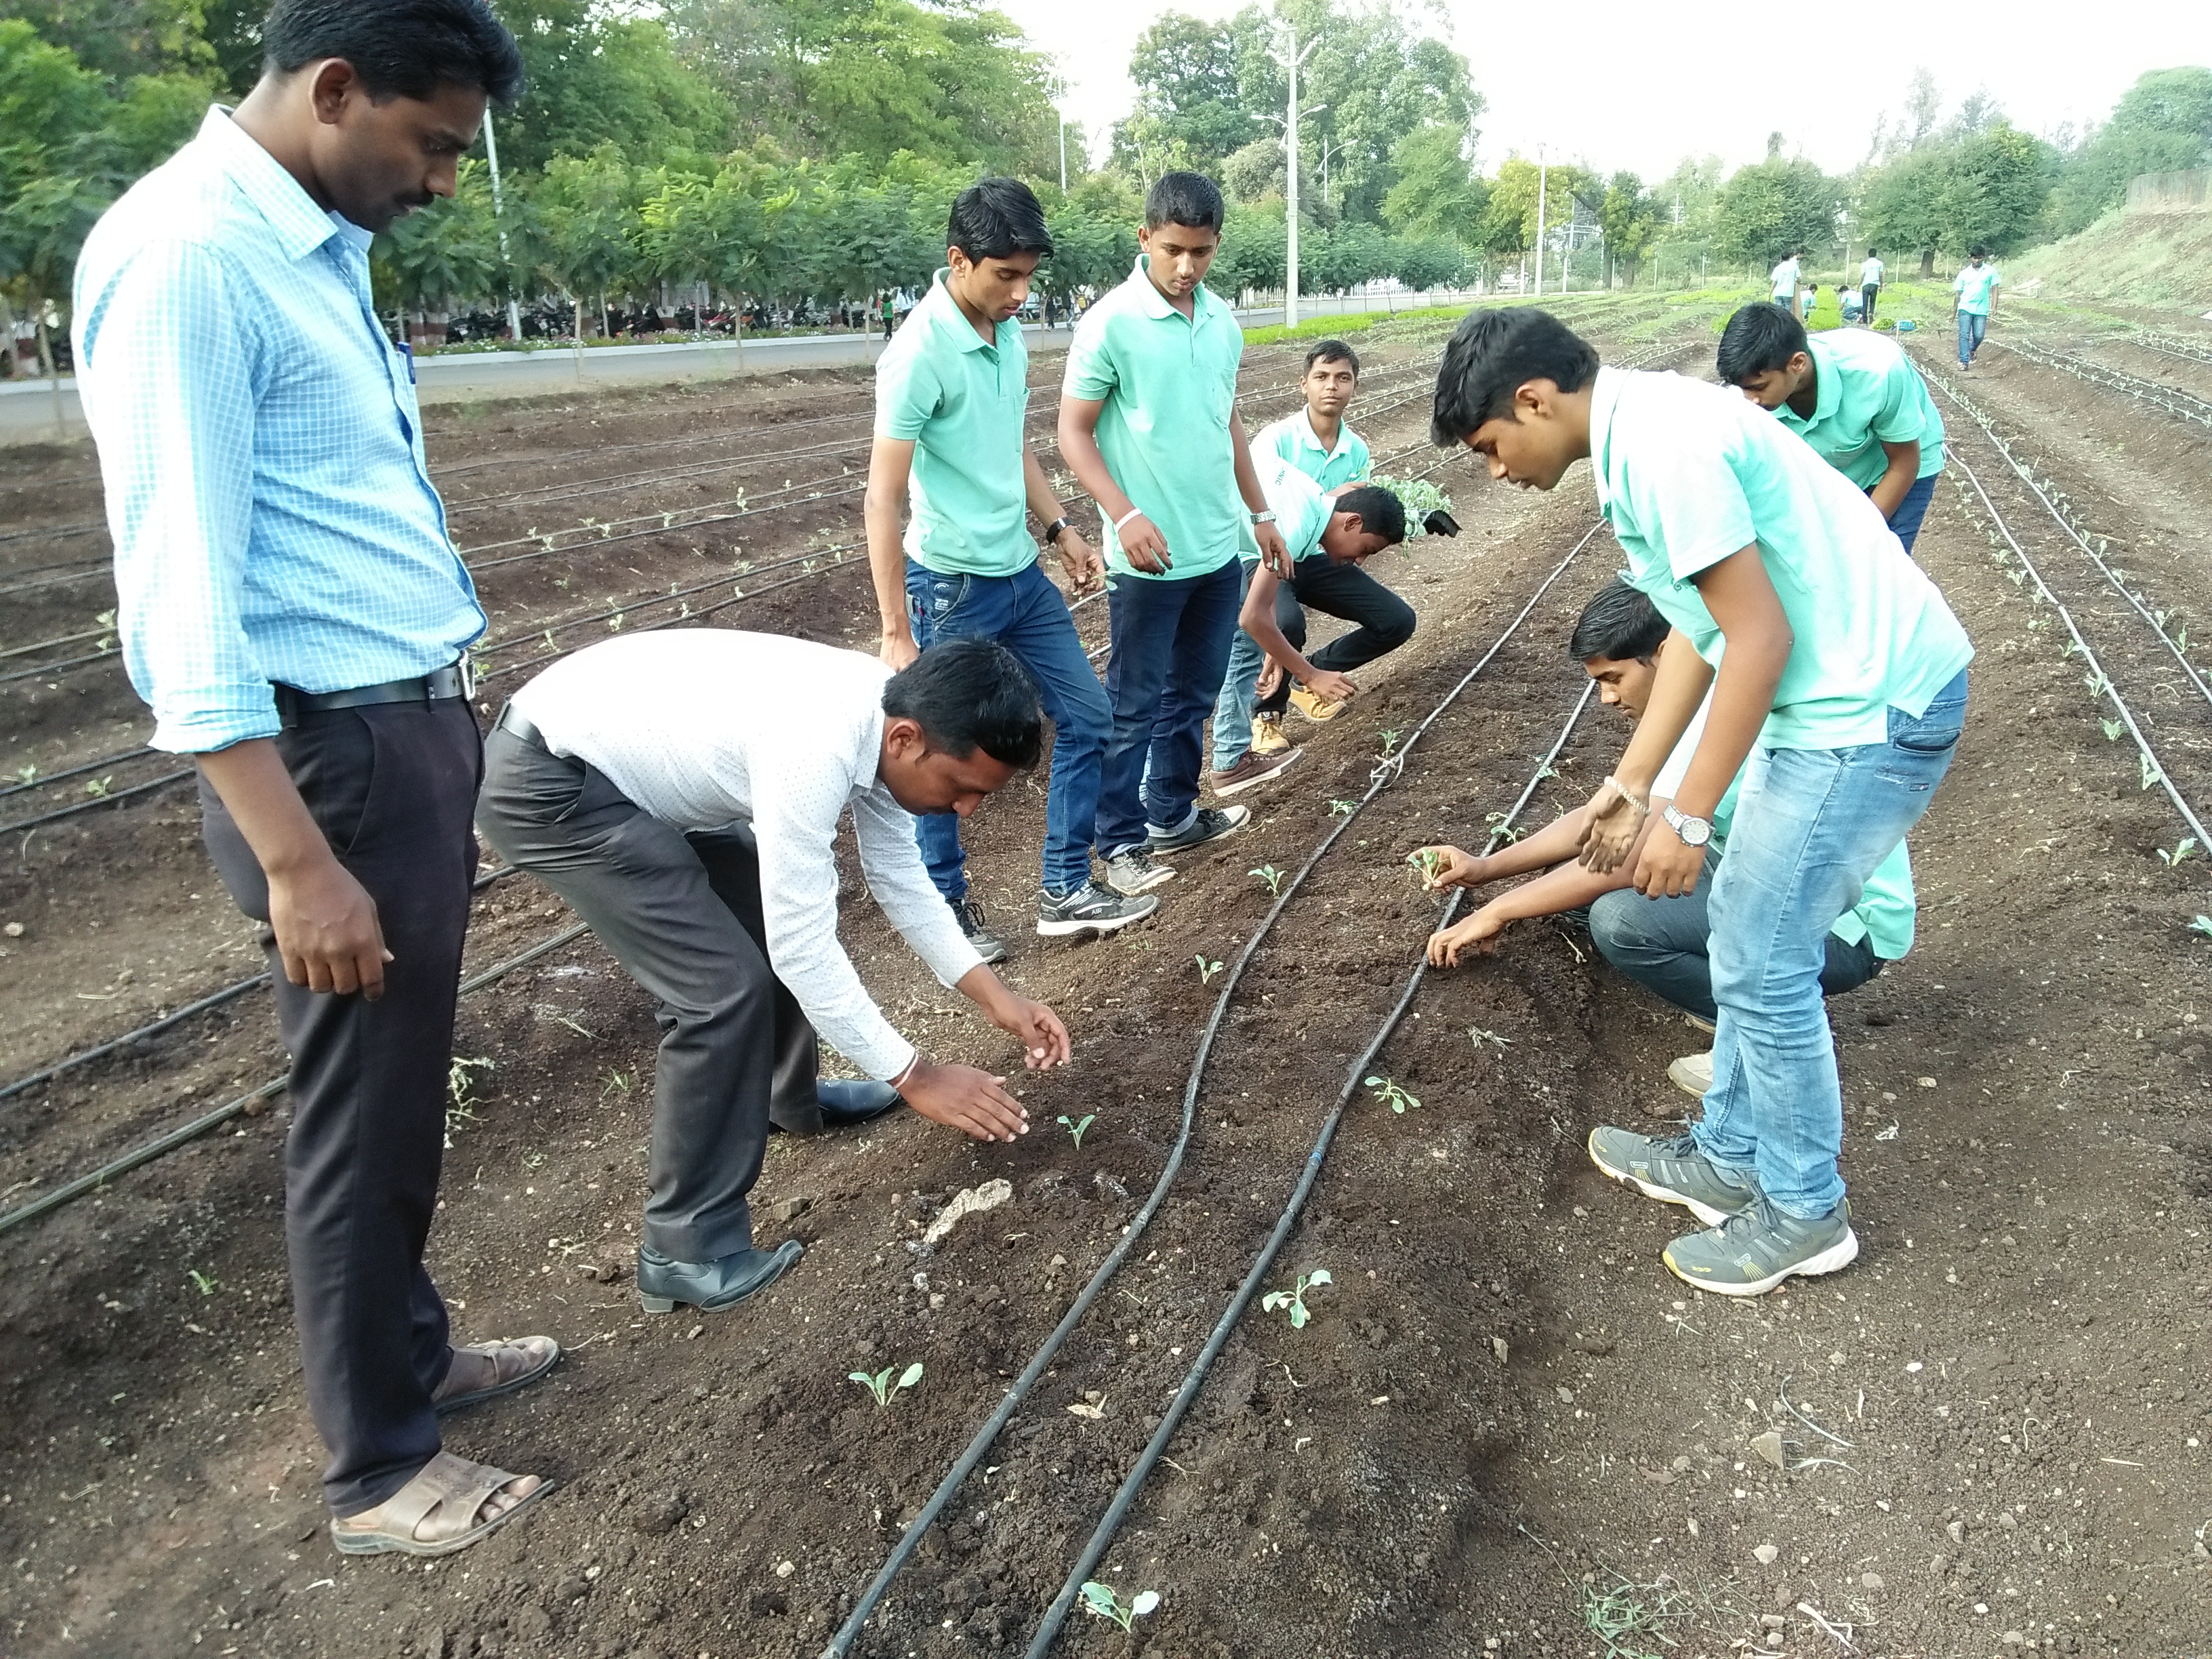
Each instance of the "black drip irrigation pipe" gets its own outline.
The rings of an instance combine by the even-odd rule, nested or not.
[[[1237,956],[1200,1037],[1184,1089],[1179,1131],[1152,1192],[1103,1261],[901,1537],[820,1657],[844,1659],[900,1571],[1014,1415],[1063,1345],[1142,1237],[1181,1170],[1195,1121],[1196,1105],[1206,1068],[1236,989],[1257,951],[1316,866],[1374,799],[1402,772],[1404,761],[1419,738],[1503,649],[1546,594],[1602,526],[1588,531],[1542,581],[1513,620],[1395,754],[1375,769],[1367,793],[1330,829],[1282,890]]]
[[[27,1204],[0,1215],[0,1235],[38,1218],[93,1191],[121,1175],[161,1157],[285,1090],[291,1074],[288,1072],[210,1111],[123,1154],[84,1176],[79,1176]],[[458,994],[465,996],[585,934],[589,928],[580,923],[460,983]]]
[[[64,807],[0,826],[0,836],[32,830],[82,813],[115,804],[191,777],[194,770],[186,767],[121,789],[115,789]]]
[[[1425,955],[1409,976],[1401,995],[1373,1036],[1353,1062],[1303,1165],[1298,1181],[1267,1239],[1181,1385],[1153,1434],[1085,1547],[1027,1651],[1026,1659],[1042,1659],[1049,1651],[1082,1589],[1103,1558],[1144,1486],[1201,1389],[1210,1368],[1227,1344],[1303,1212],[1344,1115],[1370,1069],[1415,999],[1429,966]],[[1559,736],[1485,845],[1486,856],[1523,811],[1564,748],[1595,691],[1595,682],[1587,682]],[[1449,927],[1464,896],[1464,890],[1454,891],[1442,909],[1435,927]]]

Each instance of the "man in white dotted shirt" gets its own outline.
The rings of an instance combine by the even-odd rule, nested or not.
[[[1010,991],[982,962],[921,862],[912,813],[965,814],[1041,755],[1043,718],[1035,683],[1012,653],[994,641],[965,638],[936,644],[895,676],[875,658],[784,636],[701,628],[605,641],[568,657],[518,691],[489,739],[478,823],[495,848],[557,891],[660,1006],[649,1188],[636,1274],[644,1310],[726,1309],[765,1288],[799,1259],[796,1240],[769,1252],[752,1249],[748,1194],[759,1174],[771,1121],[803,1133],[905,1102],[923,1116],[981,1139],[1011,1140],[1028,1128],[1024,1109],[989,1072],[927,1060],[884,1018],[837,939],[839,876],[834,849],[840,815],[850,810],[866,887],[926,965],[1021,1042],[1032,1070],[1066,1063],[1069,1036],[1051,1009]],[[817,1034],[877,1080],[872,1099],[837,1103],[815,1076]]]

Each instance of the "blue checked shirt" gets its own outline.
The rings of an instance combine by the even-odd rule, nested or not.
[[[422,676],[453,662],[485,626],[471,580],[447,535],[441,503],[428,478],[407,361],[373,316],[366,232],[318,206],[276,161],[216,107],[194,138],[111,206],[88,239],[75,276],[75,341],[81,402],[99,449],[114,549],[118,630],[130,678],[156,714],[155,747],[189,753],[277,733],[272,683],[319,693]]]

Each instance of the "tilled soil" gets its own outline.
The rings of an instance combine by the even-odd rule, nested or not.
[[[1598,1177],[1580,1145],[1595,1122],[1656,1125],[1693,1109],[1662,1072],[1697,1035],[1606,969],[1571,927],[1522,925],[1496,957],[1426,981],[1375,1068],[1420,1102],[1396,1114],[1360,1088],[1268,1286],[1326,1267],[1304,1329],[1255,1305],[1237,1328],[1098,1575],[1164,1599],[1130,1638],[1078,1614],[1066,1650],[1153,1656],[1578,1653],[1729,1650],[1915,1655],[2187,1652],[2212,1626],[2204,1549],[2212,1138],[2201,1128],[2203,856],[2163,863],[2180,831],[2126,745],[2106,743],[2074,664],[1948,485],[1920,549],[1980,647],[1968,738],[1915,848],[1923,908],[1914,955],[1836,1006],[1860,1265],[1750,1304],[1689,1291],[1656,1259],[1684,1220]],[[451,1420],[453,1449],[562,1482],[529,1519],[447,1564],[337,1560],[321,1531],[318,1445],[297,1386],[279,1231],[281,1106],[0,1240],[9,1450],[0,1474],[9,1653],[812,1655],[1150,1191],[1176,1137],[1198,1028],[1270,902],[1256,868],[1296,870],[1395,748],[1492,644],[1594,519],[1580,476],[1553,498],[1512,497],[1455,462],[1442,476],[1469,533],[1377,564],[1421,612],[1421,631],[1272,791],[1243,835],[1181,864],[1158,920],[1109,942],[1059,950],[1025,935],[1042,779],[989,804],[969,838],[980,890],[1015,937],[1012,978],[1068,1016],[1079,1065],[1021,1085],[1034,1127],[1018,1145],[975,1149],[915,1121],[773,1149],[758,1194],[762,1238],[807,1242],[800,1271],[734,1315],[646,1319],[629,1286],[653,1036],[647,1001],[588,940],[527,965],[463,1004],[459,1053],[489,1059],[454,1130],[432,1262],[469,1336],[550,1330],[569,1352],[547,1384]],[[1185,1165],[1146,1235],[890,1592],[855,1650],[872,1656],[1018,1652],[1279,1214],[1349,1066],[1398,996],[1433,918],[1403,855],[1427,839],[1478,845],[1551,748],[1582,689],[1564,633],[1614,561],[1594,541],[1319,864],[1249,964],[1200,1082]],[[115,970],[177,934],[233,953],[167,982],[199,992],[243,961],[234,918],[108,900],[175,884],[214,899],[181,801],[77,817],[68,865],[13,858],[8,905],[106,923],[108,957],[9,949],[9,1075],[112,1029],[144,1000]],[[169,1121],[184,1081],[206,1103],[279,1069],[263,1002],[250,999],[115,1062],[0,1105],[10,1182],[47,1181]],[[1011,1048],[908,958],[848,877],[847,937],[894,1018],[933,1051],[1004,1066]],[[514,880],[482,897],[471,970],[550,935],[566,916],[543,890]],[[1616,718],[1591,705],[1534,798],[1532,818],[1579,800],[1619,752]],[[539,455],[541,481],[590,434],[574,417],[440,444],[441,460]],[[864,577],[801,586],[774,624],[832,639],[866,624]],[[1013,1197],[925,1246],[924,1228],[959,1190],[1003,1177]],[[2100,477],[2160,512],[2185,477],[2119,456]],[[919,1362],[922,1381],[882,1411],[845,1374]],[[683,432],[643,398],[592,413],[610,431]],[[1419,437],[1418,402],[1370,434],[1379,453]],[[2003,417],[2041,434],[2040,393],[2023,385]],[[40,1012],[97,986],[105,1021]],[[2063,412],[2069,434],[2113,417],[2088,406]]]

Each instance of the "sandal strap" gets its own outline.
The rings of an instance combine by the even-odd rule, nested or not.
[[[472,1354],[491,1361],[492,1373],[489,1386],[497,1386],[517,1379],[544,1363],[544,1353],[532,1344],[544,1339],[496,1339],[461,1347],[455,1352]]]
[[[418,1542],[446,1542],[471,1530],[485,1500],[520,1477],[489,1465],[476,1463],[441,1450],[384,1505],[387,1525],[400,1535]],[[435,1515],[439,1534],[428,1539],[418,1536],[422,1525]]]

